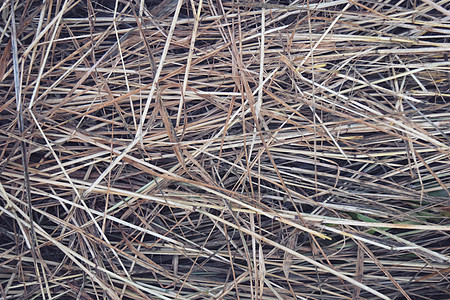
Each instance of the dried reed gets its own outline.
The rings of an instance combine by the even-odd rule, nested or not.
[[[124,1],[4,1],[1,7],[0,118],[0,299],[449,299],[449,273],[450,103],[450,42],[450,8],[448,0],[355,1],[351,0],[255,1],[205,0]]]

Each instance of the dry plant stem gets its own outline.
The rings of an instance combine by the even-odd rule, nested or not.
[[[286,252],[295,256],[316,266],[321,269],[325,270],[361,288],[366,290],[379,297],[383,299],[388,299],[390,298],[366,286],[362,285],[358,282],[351,278],[338,272],[327,266],[320,264],[315,261],[292,250],[288,248],[278,244],[269,239],[263,237],[255,233],[250,230],[242,228],[239,228],[239,230],[244,232],[247,234],[254,236],[259,240],[263,241]],[[235,225],[231,223],[227,222],[208,213],[201,212],[211,218],[220,222],[224,222],[227,225],[231,227],[235,227]]]
[[[28,206],[29,228],[30,229],[29,234],[24,234],[29,242],[28,246],[30,247],[33,259],[34,267],[37,277],[39,286],[41,289],[41,293],[44,295],[41,273],[39,269],[37,253],[36,252],[36,235],[34,225],[32,201],[31,196],[28,163],[27,147],[23,139],[20,143],[21,147],[22,160],[24,180],[25,198]],[[18,127],[19,135],[23,135],[24,131],[23,108],[21,93],[21,79],[18,62],[17,40],[15,16],[15,2],[11,1],[11,34],[13,58],[14,81],[16,102],[18,121]]]
[[[8,1],[0,6],[0,169],[0,298],[173,299],[396,299],[448,299],[448,295],[450,156],[449,51],[447,1],[351,1],[347,0],[269,1],[262,2],[221,0],[109,1],[84,1],[16,2],[14,21]]]
[[[183,0],[178,0],[178,3],[176,7],[174,17],[173,17],[171,26],[164,48],[158,68],[154,77],[150,92],[144,108],[135,139],[142,141],[141,140],[143,135],[142,132],[145,121],[152,99],[157,88],[159,79],[165,60],[172,38],[176,25]]]
[[[190,40],[190,44],[189,51],[186,64],[184,77],[183,80],[183,84],[181,92],[180,102],[177,115],[176,123],[175,127],[179,128],[180,122],[181,114],[183,107],[184,99],[187,88],[188,81],[189,75],[191,68],[192,58],[194,51],[198,28],[200,21],[200,16],[202,9],[203,0],[200,0],[198,6],[197,10],[194,14],[195,19],[194,26]],[[194,4],[192,7],[195,8]]]

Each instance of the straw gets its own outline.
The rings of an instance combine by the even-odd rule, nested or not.
[[[447,299],[448,293],[450,210],[450,109],[449,14],[447,1],[313,1],[231,1],[227,0],[75,1],[57,2],[7,1],[0,6],[0,256],[0,299],[420,299]]]

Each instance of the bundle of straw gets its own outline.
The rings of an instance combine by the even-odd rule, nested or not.
[[[1,5],[0,110],[0,299],[449,299],[449,263],[450,113],[449,4],[446,0],[355,1],[351,0],[256,1],[250,0],[80,1],[9,1]]]

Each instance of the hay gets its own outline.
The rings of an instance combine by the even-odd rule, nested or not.
[[[260,1],[197,0],[193,1],[67,1],[15,1],[15,20],[8,0],[2,4],[1,36],[0,169],[0,296],[4,299],[250,299],[441,299],[450,297],[448,279],[450,257],[448,253],[450,166],[450,118],[449,8],[448,1]]]

